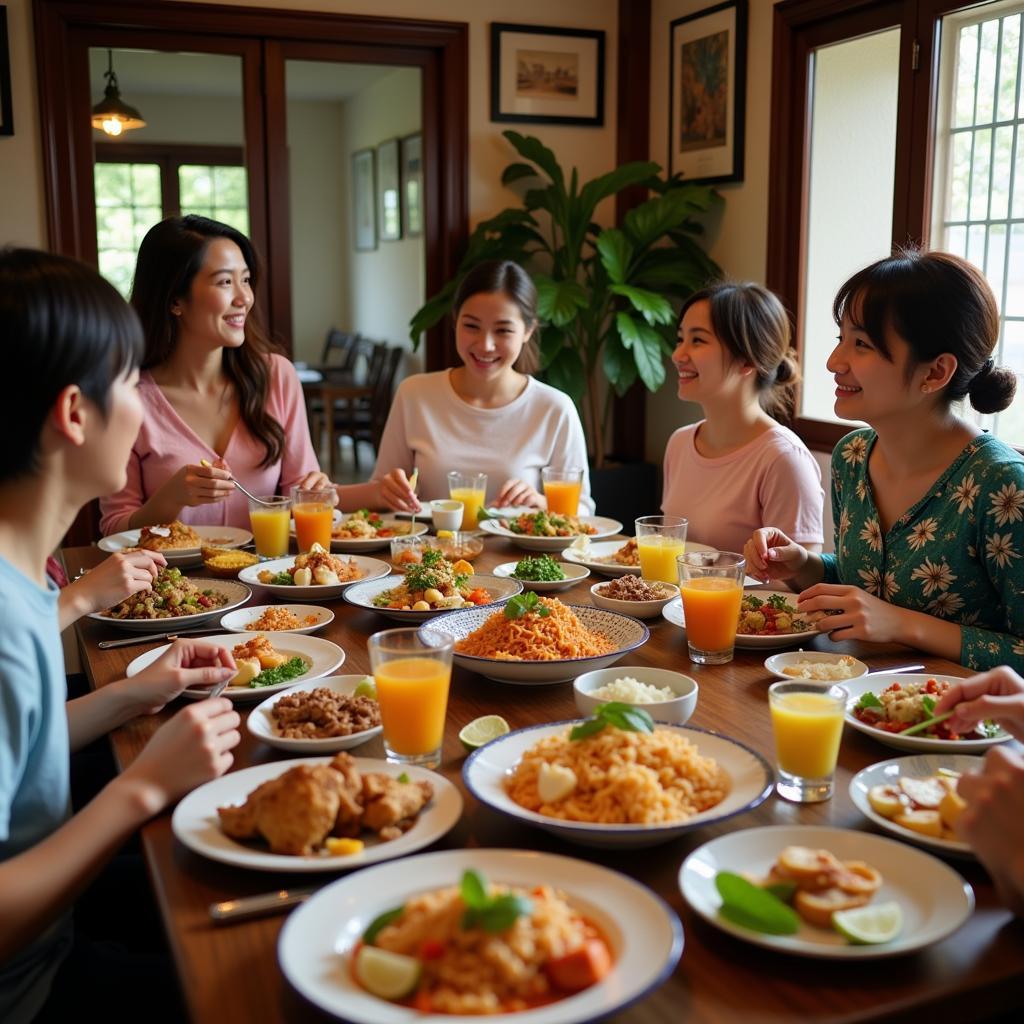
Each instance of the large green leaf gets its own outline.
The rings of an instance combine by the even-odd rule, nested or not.
[[[414,314],[410,321],[410,337],[414,350],[418,347],[423,333],[436,324],[449,312],[456,287],[457,279],[453,279],[439,292]]]
[[[636,320],[623,310],[616,315],[616,327],[623,344],[632,354],[640,377],[649,391],[656,391],[665,380],[665,371],[661,341],[657,331],[646,324]]]
[[[602,368],[609,382],[620,397],[624,395],[638,378],[636,363],[631,352],[625,348],[617,331],[610,331],[606,337],[604,350],[602,356]]]
[[[622,232],[618,229],[610,228],[601,233],[596,242],[596,246],[601,258],[601,262],[611,281],[617,284],[625,283],[629,268],[629,264],[633,251],[633,247]]]
[[[535,137],[523,135],[513,130],[506,130],[503,134],[523,158],[532,162],[542,169],[563,193],[565,185],[563,172],[554,153]]]
[[[699,259],[682,247],[676,246],[650,248],[634,266],[630,282],[650,290],[683,298],[721,276],[721,270],[702,251]]]
[[[548,368],[565,346],[565,336],[562,330],[550,324],[546,324],[539,330],[539,345],[540,367],[542,372]]]
[[[508,185],[523,178],[537,176],[538,173],[535,167],[529,164],[521,163],[514,163],[506,167],[501,178],[502,184]]]
[[[706,211],[711,205],[711,190],[705,187],[690,186],[672,190],[660,196],[655,197],[629,211],[624,219],[623,226],[627,234],[638,247],[643,247],[654,243],[671,230],[676,228],[688,220],[693,213]]]
[[[629,285],[621,284],[612,284],[610,290],[614,293],[627,299],[635,309],[643,315],[649,324],[666,324],[672,322],[674,318],[674,312],[671,305],[666,299],[652,291]]]
[[[584,394],[586,387],[586,378],[583,365],[577,352],[567,347],[563,347],[549,366],[544,375],[547,382],[570,396],[575,402],[579,402]]]
[[[645,183],[660,170],[659,166],[652,162],[632,162],[623,165],[587,183],[583,188],[580,195],[581,207],[586,211],[585,215],[589,221],[597,205],[604,199],[616,194],[625,188]]]
[[[571,280],[554,280],[548,277],[538,275],[534,278],[538,289],[538,313],[541,319],[563,328],[575,319],[579,310],[587,307],[589,298],[585,290],[578,282]]]

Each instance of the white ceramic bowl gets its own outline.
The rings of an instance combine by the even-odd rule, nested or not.
[[[536,581],[521,579],[513,575],[518,562],[514,561],[498,565],[493,570],[494,575],[499,577],[515,579],[519,581],[524,589],[539,592],[557,592],[569,589],[577,583],[581,582],[590,576],[590,570],[583,566],[565,562],[558,563],[566,577],[562,580],[548,581]]]
[[[430,507],[433,526],[435,531],[444,530],[455,532],[461,529],[464,512],[464,502],[448,499],[439,499],[430,502]]]
[[[698,683],[690,677],[670,670],[639,666],[615,666],[617,667],[588,672],[578,677],[574,683],[574,697],[577,708],[582,715],[589,716],[607,700],[598,698],[592,695],[595,690],[618,679],[630,677],[642,683],[661,688],[669,687],[678,695],[673,699],[649,703],[625,702],[648,712],[655,721],[683,725],[691,718],[696,707],[698,696]]]
[[[844,655],[835,653],[797,650],[776,654],[767,658],[764,663],[766,669],[779,679],[790,680],[798,680],[802,677],[786,674],[784,668],[802,662],[821,664],[837,664]],[[852,674],[844,679],[826,680],[841,685],[850,679],[858,678],[867,674],[869,670],[867,665],[858,659],[853,659]]]
[[[663,589],[664,596],[658,599],[637,601],[612,598],[601,593],[599,589],[614,585],[614,581],[605,580],[595,584],[590,588],[591,598],[594,604],[599,607],[644,619],[657,617],[668,603],[678,597],[680,593],[678,586],[662,582],[658,585]]]

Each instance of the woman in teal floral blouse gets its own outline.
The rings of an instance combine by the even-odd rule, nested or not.
[[[980,413],[994,413],[1010,406],[1017,381],[1010,369],[994,367],[991,355],[999,335],[999,313],[990,287],[976,268],[954,255],[908,251],[864,268],[841,287],[833,308],[840,335],[827,364],[836,379],[836,415],[871,425],[844,436],[832,455],[832,492],[837,554],[815,556],[774,528],[758,529],[745,547],[750,572],[764,579],[783,579],[799,590],[798,607],[803,611],[830,611],[834,615],[820,624],[834,638],[903,643],[977,669],[1009,664],[1024,670],[1024,459],[1012,448],[985,433],[955,413],[951,404],[966,397]]]

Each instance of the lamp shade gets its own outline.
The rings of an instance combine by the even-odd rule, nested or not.
[[[122,100],[119,90],[117,78],[112,66],[112,53],[108,51],[109,69],[103,74],[107,81],[104,98],[92,108],[91,123],[94,128],[101,130],[112,136],[117,136],[126,131],[144,127],[146,123],[139,111]]]

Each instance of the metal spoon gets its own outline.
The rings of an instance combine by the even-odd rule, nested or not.
[[[254,495],[247,489],[234,477],[229,477],[238,489],[252,500],[262,505],[269,507],[276,507],[275,502],[268,502]],[[201,465],[208,468],[213,468],[211,463],[204,458],[199,461]]]

